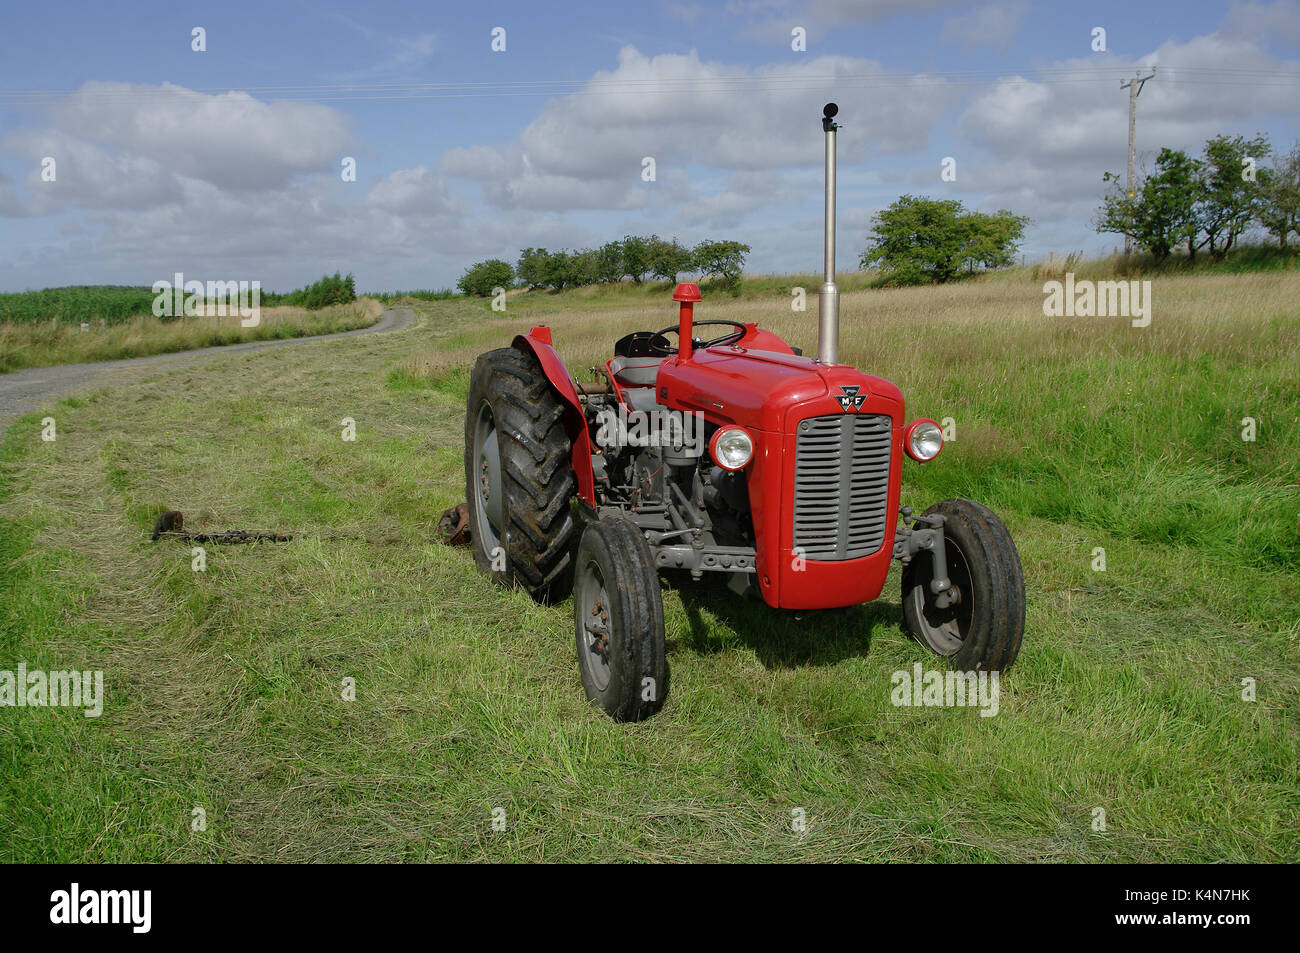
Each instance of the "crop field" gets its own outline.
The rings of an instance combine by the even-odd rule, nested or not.
[[[577,672],[570,601],[544,608],[478,574],[469,551],[437,542],[438,514],[464,497],[463,410],[473,357],[535,324],[549,324],[572,373],[584,379],[623,333],[677,322],[668,291],[642,288],[511,294],[504,315],[467,299],[419,301],[413,330],[240,354],[181,371],[131,370],[13,423],[0,450],[0,666],[104,672],[103,715],[88,719],[79,708],[0,708],[0,861],[974,861],[1297,862],[1300,849],[1300,273],[1155,276],[1149,327],[1122,318],[1044,317],[1041,274],[1017,270],[943,287],[875,291],[845,282],[840,358],[900,385],[911,417],[951,418],[957,436],[931,464],[904,463],[904,502],[918,509],[955,495],[987,503],[1009,524],[1024,565],[1029,609],[1022,653],[1001,682],[998,714],[891,704],[892,675],[935,660],[901,631],[897,570],[877,603],[845,610],[791,613],[739,601],[720,583],[663,582],[671,682],[664,711],[642,724],[616,724],[586,702]],[[816,279],[808,279],[808,311],[792,312],[789,281],[774,279],[737,298],[707,294],[695,317],[756,320],[812,353],[816,334]],[[208,548],[200,572],[188,543],[147,540],[156,514],[179,508],[189,529],[292,531],[291,543]]]
[[[83,321],[89,322],[117,324],[138,316],[151,314],[156,295],[148,286],[73,286],[22,292],[0,293],[0,321],[14,324],[53,321],[78,324]]]

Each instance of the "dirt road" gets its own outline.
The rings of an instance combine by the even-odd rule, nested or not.
[[[0,375],[0,437],[13,419],[83,385],[103,385],[106,379],[126,369],[151,368],[166,370],[204,362],[220,357],[257,349],[299,344],[350,336],[397,331],[410,327],[416,318],[411,309],[386,310],[373,326],[327,335],[259,341],[111,361],[62,365],[28,369]]]

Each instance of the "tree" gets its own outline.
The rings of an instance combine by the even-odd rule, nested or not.
[[[547,262],[550,254],[543,248],[527,248],[522,251],[517,266],[516,272],[520,280],[524,281],[530,289],[545,287],[547,283]]]
[[[695,259],[691,250],[679,244],[676,238],[666,241],[653,235],[649,243],[649,270],[654,276],[675,284],[679,272],[690,271]]]
[[[1204,163],[1187,155],[1185,151],[1162,148],[1156,160],[1156,172],[1146,178],[1130,198],[1119,184],[1118,176],[1107,172],[1103,179],[1113,183],[1110,193],[1105,196],[1095,224],[1097,232],[1114,232],[1130,236],[1138,246],[1150,252],[1158,262],[1167,258],[1178,245],[1186,243],[1190,257],[1194,257],[1200,228],[1199,209],[1204,193]]]
[[[338,271],[332,276],[324,276],[318,281],[302,289],[301,293],[295,292],[295,296],[300,295],[300,300],[292,303],[298,303],[310,310],[315,310],[333,305],[348,303],[355,300],[355,280],[350,273],[345,279]]]
[[[597,284],[601,279],[601,260],[599,250],[583,249],[574,253],[571,257],[572,268],[571,281],[574,286]]]
[[[890,272],[890,281],[897,284],[941,283],[954,279],[962,270],[973,271],[978,267],[991,268],[1010,265],[1029,219],[1004,210],[992,215],[967,211],[959,200],[937,200],[905,194],[873,218],[873,230],[859,262],[863,268],[879,263]]]
[[[1272,168],[1259,170],[1259,179],[1261,198],[1258,219],[1265,229],[1278,239],[1279,247],[1287,247],[1288,235],[1292,232],[1300,233],[1300,142],[1293,147],[1291,152],[1275,156]]]
[[[649,248],[647,240],[641,237],[628,235],[624,238],[621,244],[622,273],[630,276],[636,285],[642,283],[643,277],[649,269]]]
[[[738,289],[740,277],[743,271],[746,256],[751,250],[750,246],[734,241],[713,241],[705,240],[696,245],[692,254],[694,267],[703,276],[715,276],[722,280],[723,285],[734,290]]]
[[[612,241],[604,244],[597,250],[599,280],[604,283],[611,283],[619,281],[623,275],[623,246],[621,241]]]
[[[561,291],[575,284],[575,267],[573,256],[564,251],[548,254],[544,271],[545,285],[557,291]]]
[[[1103,204],[1096,214],[1093,223],[1096,231],[1100,233],[1117,233],[1125,236],[1141,247],[1138,237],[1139,232],[1138,223],[1140,219],[1139,208],[1140,204],[1136,189],[1133,195],[1129,195],[1121,184],[1117,174],[1107,171],[1102,175],[1102,181],[1110,185],[1103,197]]]
[[[1113,183],[1094,222],[1098,231],[1125,234],[1160,262],[1184,245],[1191,261],[1199,250],[1206,247],[1213,258],[1222,259],[1236,246],[1243,233],[1257,220],[1272,231],[1271,222],[1281,225],[1286,218],[1285,188],[1278,189],[1275,170],[1288,168],[1285,158],[1272,169],[1259,168],[1252,179],[1246,170],[1272,151],[1267,137],[1259,135],[1254,138],[1220,135],[1206,141],[1200,160],[1183,151],[1164,148],[1158,154],[1155,173],[1146,177],[1130,197],[1120,186],[1118,176],[1108,172],[1102,179]]]
[[[1023,237],[1023,233],[1030,220],[1026,217],[1016,215],[1008,210],[1000,210],[993,214],[970,212],[960,218],[966,230],[962,255],[962,261],[968,272],[974,272],[977,268],[990,269],[1006,267],[1014,264],[1016,250]]]
[[[493,294],[495,288],[508,288],[514,278],[514,271],[510,264],[498,259],[490,259],[476,264],[467,269],[457,283],[458,288],[465,294],[470,296],[487,297]]]
[[[1198,196],[1197,219],[1200,230],[1206,236],[1196,246],[1207,245],[1212,258],[1221,259],[1230,252],[1239,237],[1257,217],[1262,208],[1262,191],[1259,187],[1257,176],[1252,180],[1243,173],[1252,161],[1257,162],[1271,153],[1271,146],[1266,137],[1260,135],[1248,141],[1242,136],[1229,137],[1221,135],[1206,141],[1200,172],[1202,177]]]

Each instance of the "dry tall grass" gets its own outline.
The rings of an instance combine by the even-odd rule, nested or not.
[[[873,373],[905,373],[909,365],[925,363],[927,380],[933,377],[936,365],[948,364],[955,375],[972,362],[1004,359],[1008,340],[1022,343],[1024,354],[1095,357],[1098,338],[1106,339],[1106,347],[1126,352],[1183,355],[1208,352],[1245,360],[1260,346],[1259,326],[1295,313],[1300,297],[1300,271],[1261,273],[1225,281],[1221,275],[1159,276],[1151,279],[1152,326],[1134,329],[1125,317],[1054,318],[1043,315],[1043,281],[1026,268],[1013,281],[1002,275],[949,285],[852,291],[841,295],[840,359]],[[575,375],[585,374],[586,368],[611,357],[613,341],[632,330],[677,326],[677,307],[667,292],[657,305],[563,308],[567,296],[521,293],[510,296],[507,314],[491,314],[484,326],[501,328],[501,345],[529,323],[556,323],[555,344]],[[695,307],[696,320],[754,321],[811,355],[817,349],[817,300],[814,286],[808,288],[805,311],[796,313],[786,301],[713,296]],[[472,336],[459,345],[416,349],[403,368],[414,378],[438,379],[457,367],[470,366],[481,349],[481,338]],[[976,331],[955,336],[954,327]]]
[[[380,301],[361,297],[354,302],[314,311],[293,307],[262,307],[258,326],[244,328],[238,315],[163,320],[149,315],[116,325],[98,321],[84,327],[64,322],[0,322],[0,372],[51,365],[118,359],[250,341],[306,336],[344,331],[373,324],[384,310]]]

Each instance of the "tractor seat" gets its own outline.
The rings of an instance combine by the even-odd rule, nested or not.
[[[617,356],[610,361],[609,368],[615,379],[621,385],[627,387],[654,387],[659,366],[663,362],[663,357],[639,357]]]
[[[630,387],[623,390],[622,394],[625,402],[631,410],[649,413],[667,409],[662,405],[658,403],[654,387]]]
[[[624,402],[634,411],[651,412],[662,408],[657,401],[655,387],[657,371],[664,358],[646,356],[632,357],[619,355],[610,360],[609,368],[620,389]]]

